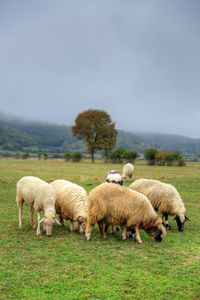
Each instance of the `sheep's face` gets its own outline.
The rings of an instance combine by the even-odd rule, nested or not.
[[[161,222],[161,220],[159,217],[159,222],[156,222],[156,224],[149,227],[144,230],[146,231],[148,235],[152,236],[155,240],[157,242],[161,242],[163,237],[166,233],[166,231],[164,227]]]
[[[53,215],[47,215],[49,216],[44,216],[44,227],[46,231],[46,236],[48,236],[48,237],[52,235],[52,230],[54,222],[55,224],[56,217]]]
[[[38,222],[41,223],[43,222],[43,228],[46,232],[46,236],[50,237],[52,235],[52,231],[53,225],[55,222],[60,225],[61,225],[59,221],[57,219],[53,213],[51,214],[46,215]]]
[[[145,230],[146,231],[148,235],[152,236],[155,240],[157,242],[161,242],[162,240],[162,232],[159,228],[158,230],[158,227],[151,227]]]
[[[178,230],[182,232],[184,229],[184,222],[185,224],[186,220],[190,220],[184,215],[178,215],[173,219],[176,220],[178,228]]]
[[[79,225],[79,229],[80,233],[85,233],[86,225],[87,223],[87,219],[83,217],[79,217],[77,221],[78,221]]]

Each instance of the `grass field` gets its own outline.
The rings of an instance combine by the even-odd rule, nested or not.
[[[143,163],[135,163],[134,179],[145,177],[157,179],[173,184],[178,190],[184,201],[190,221],[185,224],[185,229],[183,233],[178,231],[175,221],[169,219],[172,230],[168,232],[162,243],[157,243],[144,232],[140,231],[143,244],[139,244],[129,239],[122,241],[120,231],[104,240],[99,236],[96,226],[91,236],[91,241],[87,242],[84,236],[77,233],[70,233],[68,228],[63,228],[57,225],[53,229],[53,236],[47,239],[44,234],[38,238],[30,225],[29,208],[24,205],[23,226],[22,232],[18,227],[18,209],[15,201],[16,183],[22,176],[29,175],[37,176],[48,182],[57,179],[67,179],[84,187],[88,192],[93,188],[104,181],[106,173],[111,169],[122,170],[122,165],[114,165],[98,162],[93,164],[89,162],[77,163],[67,163],[57,160],[51,161],[0,159],[0,166],[0,299],[167,299],[200,299],[200,163],[189,163],[184,167],[170,167],[148,166]],[[131,182],[126,182],[127,186]]]

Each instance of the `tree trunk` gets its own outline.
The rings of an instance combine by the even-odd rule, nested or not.
[[[94,151],[92,149],[91,156],[92,163],[94,163]]]

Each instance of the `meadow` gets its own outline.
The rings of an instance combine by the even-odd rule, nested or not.
[[[48,182],[58,179],[66,179],[81,185],[89,192],[96,186],[104,181],[107,173],[111,169],[118,169],[121,173],[123,165],[106,164],[101,162],[88,162],[74,163],[55,160],[40,161],[36,159],[23,160],[7,159],[0,159],[0,299],[167,299],[200,299],[200,163],[188,163],[183,167],[174,167],[148,166],[143,162],[136,162],[133,180],[144,177],[158,179],[174,185],[178,190],[185,204],[190,222],[186,222],[184,232],[179,232],[175,222],[171,216],[169,222],[172,228],[164,238],[162,243],[157,243],[144,232],[140,231],[143,244],[138,244],[133,240],[129,239],[122,241],[120,231],[113,236],[107,235],[107,240],[102,240],[95,226],[91,236],[91,241],[86,241],[84,235],[69,232],[68,222],[66,228],[54,225],[52,237],[48,238],[43,234],[37,238],[35,230],[31,228],[29,208],[24,205],[23,220],[23,230],[18,229],[18,210],[15,199],[17,181],[22,177],[28,175],[37,176]],[[126,181],[125,186],[130,185],[131,181]]]

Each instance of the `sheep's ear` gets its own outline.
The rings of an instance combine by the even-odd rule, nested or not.
[[[186,220],[190,221],[188,217],[186,216],[185,215],[185,220]]]
[[[44,222],[45,217],[44,217],[38,222],[40,223]]]
[[[55,218],[55,222],[59,225],[61,225],[61,223],[56,219],[58,218]]]

